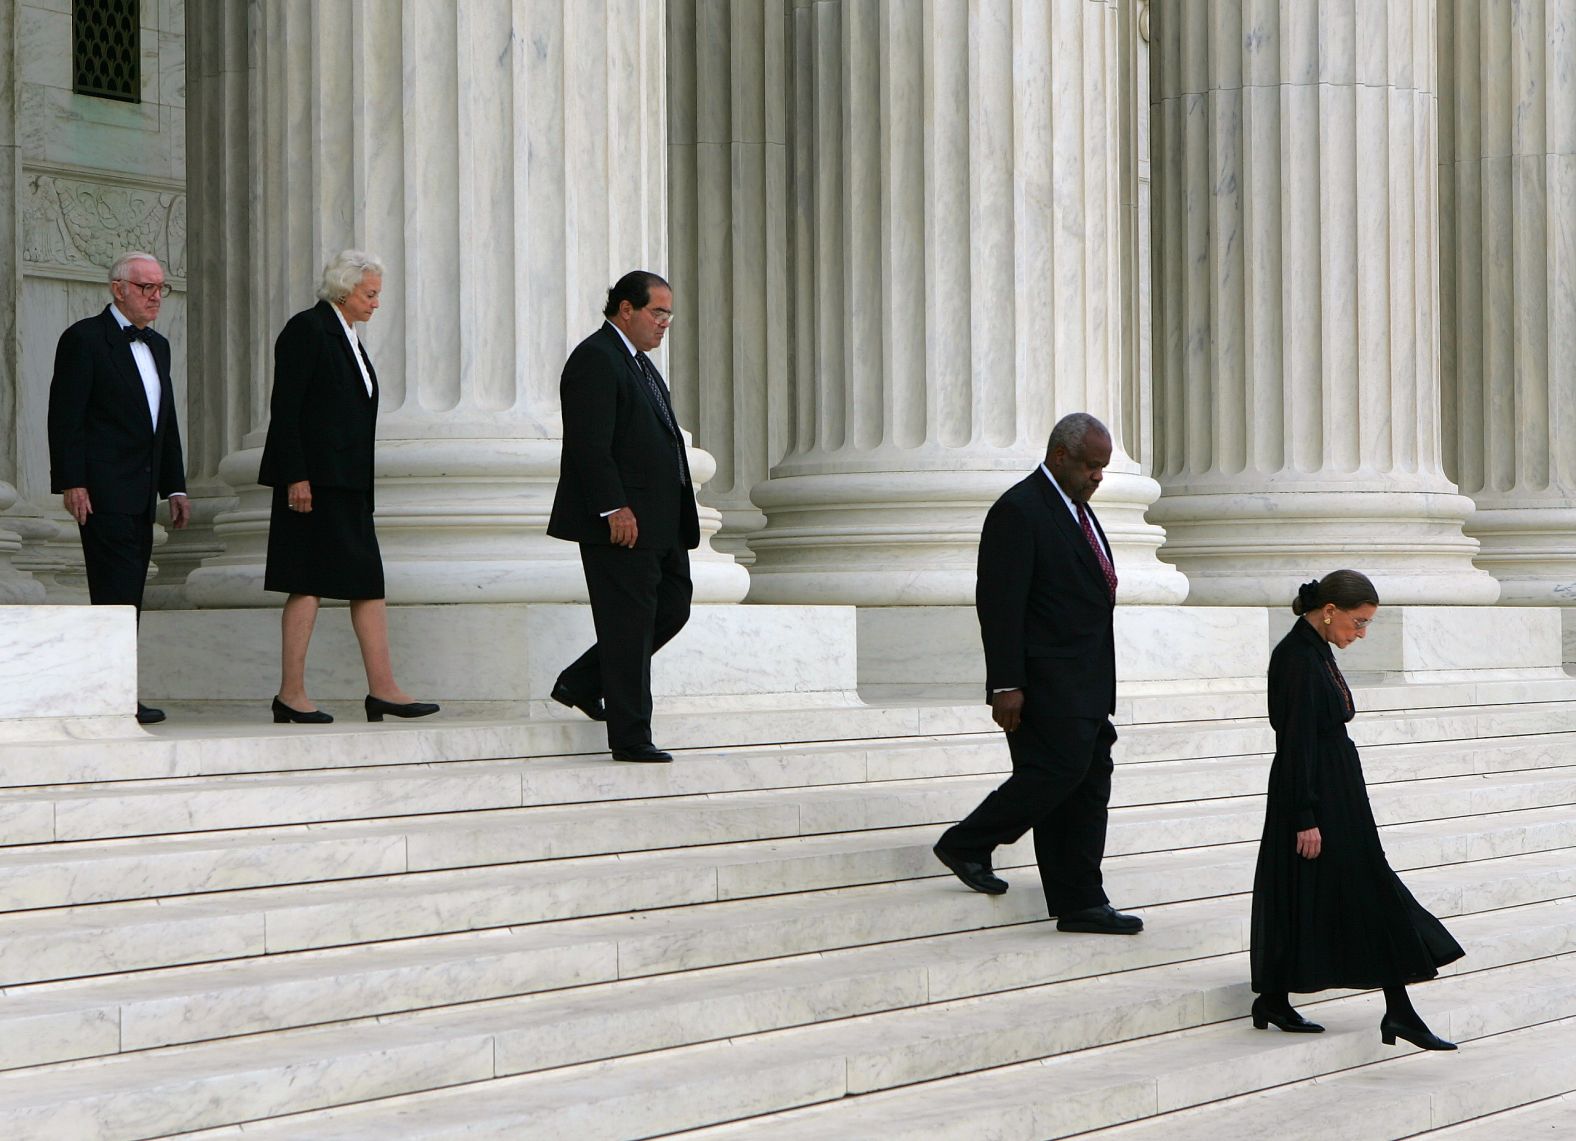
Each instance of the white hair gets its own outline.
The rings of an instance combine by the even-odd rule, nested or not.
[[[365,275],[369,273],[381,277],[384,273],[384,264],[374,255],[358,249],[347,249],[338,253],[325,265],[318,290],[318,298],[335,303],[341,302],[358,286]]]
[[[126,275],[128,268],[132,263],[144,260],[159,264],[156,256],[150,253],[142,251],[127,251],[118,256],[109,268],[108,281],[112,283],[118,280],[127,280]]]

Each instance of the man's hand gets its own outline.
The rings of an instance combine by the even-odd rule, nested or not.
[[[1005,731],[1009,733],[1016,731],[1020,724],[1024,702],[1024,694],[1021,688],[994,693],[991,698],[992,715],[995,722]]]
[[[177,494],[169,497],[168,501],[172,527],[177,530],[186,528],[190,519],[191,511],[188,496]]]
[[[1316,827],[1299,831],[1296,837],[1296,850],[1298,855],[1309,860],[1316,859],[1320,856],[1322,849],[1322,838],[1319,828]]]
[[[309,481],[303,480],[289,484],[287,488],[287,502],[290,510],[306,513],[310,513],[312,509],[312,493]]]
[[[638,536],[638,528],[636,518],[631,509],[626,506],[610,514],[607,518],[609,525],[612,545],[634,549]]]
[[[93,513],[88,491],[85,487],[67,488],[62,494],[62,500],[65,510],[72,516],[79,526],[85,524],[86,518]]]

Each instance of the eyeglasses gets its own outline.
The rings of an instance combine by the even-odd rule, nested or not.
[[[1365,630],[1372,622],[1373,618],[1364,618],[1358,619],[1354,618],[1352,621],[1358,630]]]
[[[118,280],[140,291],[145,298],[151,298],[156,294],[161,298],[166,298],[171,294],[173,286],[166,282],[139,282],[123,278]]]
[[[672,324],[674,316],[671,310],[659,308],[654,308],[649,310],[656,322],[660,325],[669,326]]]

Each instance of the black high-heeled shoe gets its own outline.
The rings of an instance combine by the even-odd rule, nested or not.
[[[385,714],[406,718],[416,718],[430,715],[439,711],[440,707],[437,703],[423,702],[412,702],[404,704],[390,702],[367,695],[363,702],[368,722],[381,722]]]
[[[1288,1006],[1283,1010],[1272,1009],[1262,1003],[1262,999],[1255,999],[1251,1008],[1252,1023],[1255,1029],[1263,1030],[1272,1024],[1282,1031],[1290,1033],[1319,1033],[1324,1031],[1324,1026],[1305,1019],[1294,1009]]]
[[[283,703],[277,695],[272,700],[271,708],[274,723],[321,724],[333,723],[332,715],[320,710],[308,711],[299,711]]]
[[[1420,1023],[1412,1025],[1387,1015],[1382,1018],[1380,1026],[1381,1037],[1384,1044],[1393,1046],[1398,1037],[1421,1049],[1440,1051],[1453,1051],[1458,1048],[1456,1044],[1440,1038],[1425,1026]]]

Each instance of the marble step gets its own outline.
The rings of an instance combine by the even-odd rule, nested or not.
[[[1253,1032],[1245,1019],[1000,1068],[681,1133],[691,1141],[756,1138],[778,1141],[874,1136],[905,1141],[989,1137],[996,1141],[1039,1141],[1108,1128],[1097,1137],[1177,1137],[1176,1128],[1193,1106],[1206,1118],[1212,1103],[1274,1089],[1274,1095],[1261,1098],[1265,1113],[1240,1131],[1207,1128],[1180,1136],[1216,1139],[1285,1136],[1288,1123],[1305,1122],[1323,1137],[1402,1137],[1449,1122],[1409,1116],[1410,1127],[1391,1132],[1388,1116],[1368,1117],[1360,1107],[1348,1113],[1337,1088],[1371,1088],[1381,1096],[1413,1086],[1408,1113],[1444,1097],[1486,1113],[1557,1092],[1572,1070],[1567,1056],[1554,1065],[1538,1063],[1522,1082],[1517,1070],[1535,1055],[1570,1045],[1562,1028],[1552,1042],[1548,1025],[1576,1024],[1576,956],[1569,955],[1491,971],[1455,976],[1417,988],[1417,1002],[1433,1029],[1461,1044],[1461,1052],[1448,1056],[1422,1054],[1404,1043],[1386,1048],[1376,1033],[1383,999],[1373,992],[1304,1006],[1327,1030],[1319,1036]],[[298,1119],[320,1141],[358,1136],[329,1128],[331,1121],[371,1124],[377,1111],[369,1105]],[[1279,1101],[1288,1083],[1306,1083],[1300,1113]],[[421,1132],[408,1111],[401,1123],[406,1137],[445,1137],[444,1131]],[[433,1094],[407,1101],[439,1103],[453,1094]]]
[[[1576,1117],[1576,1075],[1567,1072],[1571,1091],[1528,1104],[1480,1116],[1458,1124],[1435,1129],[1431,1135],[1439,1141],[1533,1141],[1544,1137],[1552,1141],[1569,1136]],[[1552,1048],[1565,1060],[1576,1060],[1576,1019],[1567,1024],[1549,1024],[1542,1042],[1536,1030],[1529,1030],[1522,1035],[1534,1048],[1531,1052],[1539,1062],[1548,1058]],[[1567,1036],[1563,1044],[1551,1041],[1557,1035]],[[1517,1072],[1517,1058],[1509,1068],[1511,1075]]]
[[[1012,987],[1051,977],[1042,947],[1043,910],[1033,872],[1015,873],[1016,891],[987,900],[945,880],[898,884],[849,891],[535,925],[523,929],[393,942],[49,986],[11,988],[0,1004],[0,1065],[16,1065],[376,1014],[801,954],[824,955],[852,946],[879,957],[871,945],[1003,927],[1028,944],[1019,952],[998,946],[986,973]],[[1221,954],[1244,947],[1248,900],[1240,894],[1251,883],[1251,845],[1225,853],[1195,852],[1108,860],[1109,890],[1125,905],[1152,907],[1176,899],[1204,900],[1152,919],[1163,931],[1133,941],[1072,941],[1104,956],[1055,968],[1070,978],[1079,968],[1098,973],[1154,963],[1153,954]],[[1532,859],[1497,859],[1459,868],[1430,868],[1407,875],[1420,900],[1444,916],[1546,900],[1536,930],[1569,921],[1561,898],[1573,894],[1568,850]],[[930,971],[928,995],[966,993],[956,981],[942,985]],[[954,950],[956,979],[972,973],[967,957]],[[1527,954],[1544,953],[1531,927]],[[1186,920],[1179,931],[1166,929],[1178,913]],[[1195,918],[1209,929],[1206,941],[1193,928]]]
[[[1576,1130],[1576,1102],[1565,1096],[1576,1090],[1576,1018],[1569,1017],[1473,1041],[1469,1053],[1447,1078],[1439,1072],[1438,1060],[1415,1054],[1375,1068],[1357,1069],[1168,1114],[1094,1134],[1110,1141],[1247,1141],[1272,1135],[1281,1138],[1346,1136],[1388,1140],[1417,1136],[1528,1139],[1570,1137]]]
[[[855,833],[781,843],[769,841],[525,865],[460,869],[213,893],[169,900],[118,903],[15,914],[0,932],[0,980],[11,984],[250,955],[616,912],[704,903],[757,894],[832,888],[911,874],[933,838],[894,844],[886,837]],[[1246,840],[1258,833],[1262,811],[1254,797],[1197,804],[1116,810],[1108,838],[1108,852],[1156,851]],[[1474,805],[1492,801],[1481,778],[1451,778],[1437,783],[1455,788],[1405,796],[1406,804],[1428,805],[1439,815],[1466,816]],[[1535,801],[1540,777],[1562,798],[1560,770],[1513,774],[1516,804]],[[139,930],[158,935],[138,945]],[[1376,812],[1384,815],[1386,800],[1376,800]]]
[[[0,844],[18,846],[277,826],[550,805],[571,813],[575,805],[542,796],[539,761],[482,761],[429,766],[418,771],[386,766],[339,772],[138,782],[0,793]],[[621,787],[624,799],[634,799],[631,781],[660,798],[785,789],[781,781],[797,779],[803,824],[787,834],[883,826],[879,810],[872,810],[872,823],[861,823],[858,810],[838,812],[850,804],[911,804],[925,791],[938,800],[927,819],[936,823],[965,812],[1001,775],[987,772],[973,784],[951,774],[929,778],[903,762],[918,757],[946,764],[1001,765],[1006,754],[993,739],[941,748],[908,743],[863,751],[851,766],[837,749],[805,757],[790,752],[744,753],[731,761],[729,778],[676,788],[666,766],[634,766],[574,761],[571,779],[580,784],[583,812],[604,813],[609,785]],[[1437,789],[1454,795],[1471,775],[1495,775],[1495,785],[1548,785],[1576,771],[1528,761],[1549,761],[1551,749],[1529,759],[1527,751],[1477,746],[1373,751],[1377,785],[1423,778],[1457,783],[1414,787],[1417,796]],[[1114,804],[1152,804],[1258,794],[1264,786],[1267,757],[1241,757],[1120,765],[1113,792]],[[888,771],[871,775],[870,758],[880,753]],[[465,823],[448,825],[463,834]]]
[[[109,1119],[133,1136],[152,1135],[359,1100],[363,1092],[340,1083],[358,1061],[371,1096],[387,1096],[400,1080],[418,1082],[429,1072],[452,1078],[455,1068],[475,1064],[477,1040],[491,1042],[491,1065],[475,1081],[797,1027],[793,1053],[812,1045],[823,1054],[845,1057],[847,1091],[858,1094],[1234,1018],[1249,1002],[1244,954],[1159,966],[940,1002],[923,986],[924,950],[947,959],[944,948],[909,948],[900,967],[837,972],[818,960],[798,960],[766,970],[708,972],[342,1026],[217,1043],[201,1048],[121,1056],[96,1066],[86,1093],[80,1066],[57,1066],[0,1076],[0,1130],[55,1132]],[[1495,916],[1462,924],[1462,933],[1495,962],[1494,932],[1507,921]],[[1563,950],[1568,921],[1547,928],[1546,946]],[[165,1063],[178,1054],[185,1062],[176,1076]],[[243,1114],[227,1117],[236,1101],[252,1103]],[[7,1118],[10,1105],[26,1106],[26,1116]],[[424,1067],[418,1058],[423,1042],[430,1056]],[[1528,928],[1526,917],[1512,914],[1511,921]],[[990,960],[976,954],[975,973]],[[1568,987],[1576,996],[1576,963]],[[413,1083],[403,1093],[433,1088]]]
[[[1319,1016],[1344,1023],[1336,1032],[1303,1038],[1294,1059],[1269,1035],[1247,1030],[1245,1019],[1199,1025],[1240,1011],[1245,988],[1226,979],[1223,964],[1207,962],[1025,991],[964,1003],[733,1038],[723,1051],[704,1045],[482,1082],[469,1086],[311,1112],[251,1127],[240,1134],[254,1138],[306,1136],[322,1141],[395,1135],[401,1138],[559,1136],[632,1139],[697,1128],[700,1136],[827,1138],[1048,1137],[1121,1121],[1158,1088],[1195,1104],[1224,1089],[1241,1092],[1334,1071],[1397,1054],[1378,1042],[1376,1008],[1371,1021],[1352,1017],[1375,1007],[1368,995],[1318,1005]],[[1576,964],[1567,957],[1446,980],[1429,988],[1431,1018],[1470,1030],[1463,1041],[1512,1030],[1554,1010],[1576,1016]],[[1004,1074],[1019,1080],[1014,1092],[1050,1102],[1065,1115],[1060,1129],[1043,1119],[1027,1122],[1038,1132],[1010,1132],[997,1120],[975,1112],[981,1099],[966,1097],[958,1107],[933,1092],[977,1082],[1000,1086]],[[699,1088],[739,1070],[800,1076],[779,1091],[782,1109],[764,1117],[697,1096]],[[990,1066],[990,1058],[1028,1052],[1035,1060]],[[926,1079],[925,1073],[957,1073],[965,1075]],[[831,1073],[813,1067],[838,1062]]]

